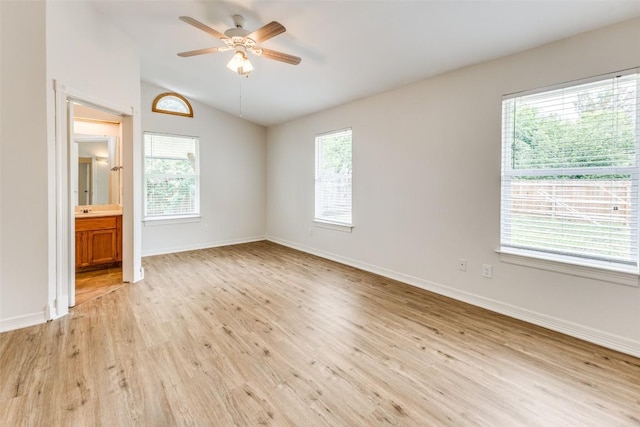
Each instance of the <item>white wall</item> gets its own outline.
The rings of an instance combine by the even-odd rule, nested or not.
[[[47,70],[49,79],[58,79],[67,86],[86,95],[127,108],[140,108],[140,85],[139,53],[129,37],[112,24],[94,8],[91,2],[79,1],[47,1]]]
[[[269,128],[267,135],[267,234],[269,239],[380,273],[419,286],[634,354],[640,355],[640,288],[501,263],[495,251],[499,246],[500,171],[501,139],[501,95],[628,68],[640,65],[640,21],[634,20],[558,42],[512,56],[438,76],[403,88]],[[353,127],[353,164],[354,176],[353,215],[355,228],[352,233],[313,228],[314,135],[343,127]],[[484,263],[493,265],[494,279],[482,278],[481,267]],[[458,258],[468,259],[468,272],[457,271]]]
[[[161,221],[146,221],[143,230],[143,255],[166,253],[264,239],[266,212],[265,186],[266,128],[191,100],[195,117],[189,118],[151,112],[152,103],[156,96],[169,90],[142,82],[142,117],[143,131],[195,136],[199,137],[200,148],[201,198],[201,218],[196,221]]]
[[[0,50],[1,56],[0,77],[2,126],[0,130],[0,227],[2,234],[0,241],[0,331],[45,321],[44,312],[47,302],[48,266],[48,191],[46,83],[45,4],[41,2],[0,2]]]

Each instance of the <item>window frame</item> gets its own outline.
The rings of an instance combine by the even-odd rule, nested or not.
[[[143,222],[152,221],[158,223],[165,221],[175,222],[181,220],[189,221],[200,218],[201,214],[201,186],[200,149],[200,138],[196,136],[186,135],[180,135],[161,132],[145,131],[143,133]],[[195,156],[196,172],[193,174],[151,174],[147,173],[146,162],[147,157],[146,150],[146,135],[155,135],[165,137],[191,139],[195,141]],[[191,177],[195,177],[195,208],[193,212],[184,213],[158,214],[154,214],[148,215],[147,210],[148,201],[147,194],[147,178],[150,176]]]
[[[190,103],[187,98],[177,93],[173,92],[166,92],[158,95],[154,100],[152,104],[152,112],[174,115],[193,118],[193,109]],[[160,103],[163,99],[169,97],[173,97],[177,98],[184,103],[188,110],[187,113],[182,112],[163,109],[158,107],[158,103]]]
[[[351,232],[354,227],[353,222],[353,128],[347,127],[317,134],[314,139],[314,211],[313,222],[316,227],[336,231]],[[318,191],[320,163],[321,161],[319,148],[325,138],[342,134],[343,133],[349,133],[350,168],[349,181],[350,179],[349,204],[349,222],[337,220],[323,216],[318,216]]]
[[[632,205],[631,224],[638,224],[640,209],[638,197],[638,176],[640,169],[640,68],[626,70],[563,83],[503,96],[502,100],[501,173],[500,204],[500,247],[497,251],[502,262],[537,268],[633,286],[639,286],[640,251],[638,247],[638,227],[629,226],[633,263],[618,262],[600,259],[594,254],[579,256],[555,252],[549,248],[545,249],[535,248],[519,248],[513,245],[505,244],[505,227],[510,227],[510,210],[504,206],[511,198],[511,194],[506,194],[512,187],[504,182],[515,177],[531,176],[529,177],[558,175],[559,170],[548,167],[528,170],[513,168],[512,147],[514,140],[505,135],[513,135],[515,130],[515,119],[513,115],[513,109],[508,107],[508,103],[514,102],[517,98],[554,91],[560,89],[566,89],[590,83],[608,80],[624,76],[635,75],[636,83],[635,116],[635,163],[629,166],[586,167],[564,169],[568,175],[580,174],[589,175],[624,173],[630,175]]]

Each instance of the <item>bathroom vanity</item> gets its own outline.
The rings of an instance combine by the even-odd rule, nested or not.
[[[118,267],[121,266],[122,256],[122,215],[120,210],[101,210],[84,212],[82,209],[76,212],[75,223],[75,261],[76,271],[84,271]]]

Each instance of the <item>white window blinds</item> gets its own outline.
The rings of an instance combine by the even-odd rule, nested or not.
[[[352,225],[352,133],[351,128],[316,136],[315,145],[315,219],[322,221],[348,225]]]
[[[597,266],[607,265],[636,271],[638,263],[638,187],[637,74],[626,72],[531,93],[503,98],[503,138],[501,205],[501,248],[531,251],[555,259],[574,260],[578,263]]]
[[[146,132],[144,136],[145,208],[144,212],[145,218],[158,217],[192,216],[199,214],[199,139],[194,137],[159,134]]]

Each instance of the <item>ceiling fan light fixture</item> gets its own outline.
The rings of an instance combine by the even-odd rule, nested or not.
[[[236,72],[241,75],[247,76],[254,69],[252,65],[247,57],[246,53],[240,50],[237,50],[232,58],[227,65],[228,68],[234,72]]]

